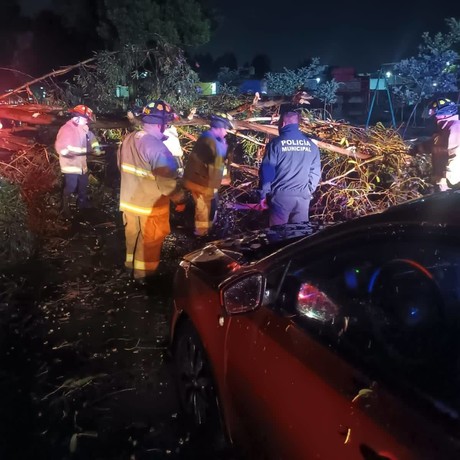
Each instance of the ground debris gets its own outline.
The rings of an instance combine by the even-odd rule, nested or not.
[[[172,416],[179,411],[167,360],[168,324],[172,277],[180,252],[179,248],[166,247],[162,282],[147,291],[131,282],[122,270],[124,250],[122,225],[116,211],[110,211],[93,213],[85,216],[85,225],[79,223],[80,216],[70,223],[64,234],[46,241],[37,257],[20,268],[2,274],[0,281],[0,405],[9,424],[0,424],[0,431],[10,443],[0,446],[0,458],[17,458],[17,445],[25,446],[23,458],[94,458],[112,460],[134,458],[187,458],[183,422]],[[193,246],[185,236],[172,234],[170,240],[184,242],[183,251]],[[114,225],[106,225],[109,216]]]

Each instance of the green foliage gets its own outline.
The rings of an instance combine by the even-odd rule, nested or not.
[[[148,49],[135,45],[126,45],[118,52],[102,51],[96,54],[96,63],[90,67],[83,67],[68,85],[63,96],[68,105],[86,102],[98,112],[104,113],[125,110],[129,103],[143,104],[150,100],[160,98],[167,100],[177,110],[187,110],[193,105],[197,98],[196,85],[198,77],[188,64],[181,49],[160,40],[154,48]],[[130,96],[128,100],[116,97],[116,91],[117,85],[128,86]]]
[[[326,111],[327,106],[331,106],[337,102],[337,92],[342,82],[338,82],[334,79],[330,80],[332,81],[327,81],[318,85],[317,89],[315,90],[314,95],[319,99],[324,102],[324,111]]]
[[[430,99],[437,94],[442,94],[457,91],[460,74],[458,65],[455,65],[459,57],[458,53],[452,49],[456,44],[460,43],[460,23],[453,18],[446,20],[448,33],[438,33],[431,37],[427,32],[422,35],[423,42],[420,46],[418,55],[401,61],[395,66],[395,70],[401,83],[392,87],[392,91],[404,104],[415,105]]]
[[[210,21],[203,13],[200,2],[196,0],[169,0],[165,2],[157,0],[101,0],[104,6],[105,16],[101,17],[98,29],[99,34],[108,42],[113,41],[122,47],[129,43],[133,43],[145,46],[151,46],[156,40],[155,36],[159,36],[173,45],[197,46],[206,43],[210,37]]]
[[[458,59],[457,53],[451,50],[445,50],[447,51],[420,54],[416,57],[406,59],[397,64],[395,69],[403,83],[392,87],[392,91],[401,99],[403,103],[410,105],[414,105],[429,99],[438,94],[443,94],[458,90],[457,82],[459,77],[458,66],[451,66],[451,63]]]
[[[238,92],[237,88],[225,85],[220,85],[218,94],[213,96],[208,96],[200,98],[197,102],[197,106],[201,115],[208,115],[217,112],[227,112],[231,109],[239,106],[245,102],[247,102],[247,98],[242,95]]]
[[[423,33],[422,38],[423,42],[419,49],[423,52],[430,52],[434,53],[447,51],[455,48],[460,42],[460,20],[453,18],[449,18],[445,20],[448,30],[446,34],[439,32],[432,37],[428,32]]]
[[[283,95],[288,96],[293,95],[296,91],[301,90],[309,79],[315,78],[324,71],[326,66],[320,64],[319,58],[313,58],[309,65],[298,69],[292,70],[284,68],[284,72],[268,72],[265,77],[267,82],[267,87],[269,95]]]

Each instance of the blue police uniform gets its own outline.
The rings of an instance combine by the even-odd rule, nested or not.
[[[298,223],[308,221],[310,200],[319,182],[321,174],[320,155],[318,147],[306,136],[300,130],[298,124],[293,123],[280,128],[280,135],[268,143],[259,172],[261,198],[267,198],[269,205],[270,225],[279,225],[287,223]]]

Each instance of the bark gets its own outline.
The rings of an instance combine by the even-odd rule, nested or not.
[[[345,149],[323,141],[317,140],[313,140],[318,146],[319,148],[323,149],[344,155],[362,159],[366,159],[370,157],[369,155],[356,151],[350,150]],[[245,129],[258,132],[262,132],[274,136],[278,136],[278,128],[274,126],[268,125],[263,125],[256,123],[244,121],[237,121],[237,129]]]
[[[48,113],[44,113],[43,111],[33,110],[28,110],[27,106],[21,106],[15,107],[11,106],[7,107],[0,107],[0,119],[7,119],[31,124],[40,125],[50,125],[55,120],[55,116]]]

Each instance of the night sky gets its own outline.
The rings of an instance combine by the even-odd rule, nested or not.
[[[41,9],[48,8],[50,8],[53,0],[18,0],[18,4],[19,3],[24,14],[31,16],[36,13]]]
[[[235,53],[241,66],[257,54],[264,53],[271,58],[272,70],[281,70],[283,66],[293,68],[309,57],[320,57],[322,64],[356,67],[357,72],[372,72],[378,70],[382,63],[395,62],[415,54],[423,31],[436,32],[444,30],[444,19],[448,17],[460,18],[460,4],[459,0],[431,2],[408,0],[390,0],[378,2],[330,1],[304,2],[303,6],[299,0],[223,0],[218,3],[222,16],[220,26],[213,36],[210,43],[198,49],[200,53],[209,51],[215,57],[229,51]],[[30,12],[38,10],[41,5],[49,6],[52,0],[20,0],[21,5]]]

